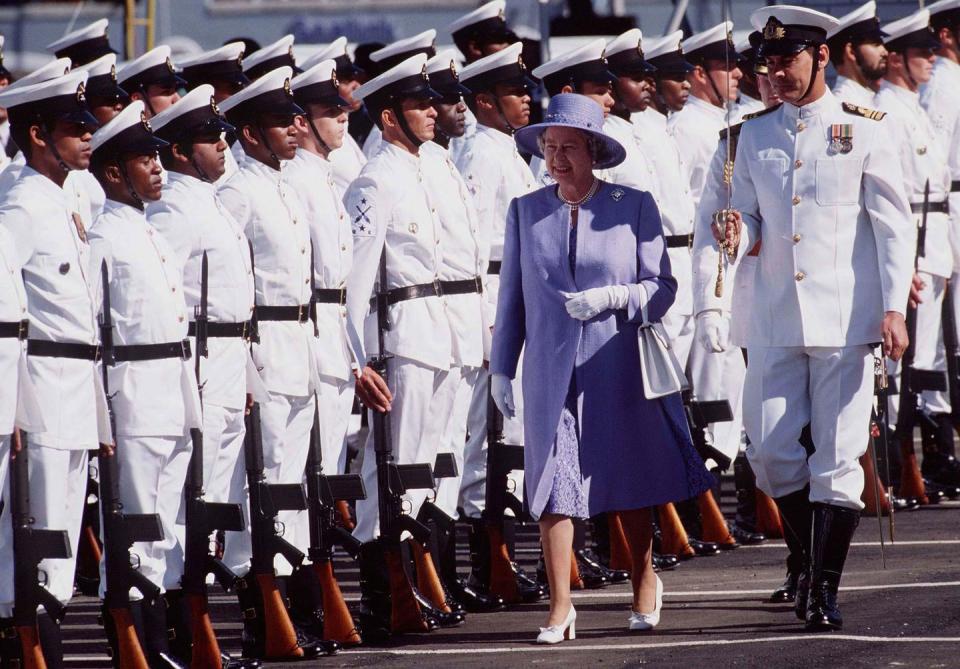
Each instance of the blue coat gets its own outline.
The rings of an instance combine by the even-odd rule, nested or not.
[[[659,321],[674,302],[677,283],[671,273],[659,213],[651,194],[603,182],[595,195],[579,212],[575,278],[569,264],[569,209],[558,199],[554,185],[512,200],[507,221],[490,371],[514,377],[522,348],[524,352],[522,387],[524,407],[526,494],[532,516],[539,517],[549,498],[556,465],[554,438],[572,377],[576,373],[580,427],[580,463],[590,513],[635,509],[692,497],[709,488],[710,478],[691,442],[679,393],[653,402],[643,396],[638,346],[638,327],[643,321]],[[585,323],[568,316],[561,293],[616,284],[629,286],[630,296],[626,310],[607,310]]]

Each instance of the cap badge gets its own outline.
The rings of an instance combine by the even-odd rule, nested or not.
[[[146,115],[146,111],[141,111],[140,118],[140,122],[143,128],[148,132],[152,133],[153,130]]]
[[[172,61],[168,56],[166,59],[166,64],[167,68],[171,73],[175,73],[175,69],[174,65]]]
[[[242,69],[242,63],[244,55],[242,52],[237,56],[236,61],[236,63],[238,67]]]
[[[82,82],[78,84],[76,95],[76,99],[78,103],[83,104],[86,102],[85,87]]]
[[[115,64],[111,65],[110,76],[114,83],[117,83],[117,72]]]
[[[497,18],[502,22],[506,22],[505,13],[504,9],[502,7],[498,12]]]
[[[784,39],[786,36],[786,31],[783,24],[775,17],[770,16],[763,30],[763,40],[774,41]]]
[[[422,68],[421,75],[422,78],[425,83],[429,83],[429,79],[426,65],[424,64]]]
[[[522,72],[525,72],[526,70],[527,69],[522,57],[522,53],[518,55],[518,57],[517,64]]]
[[[292,95],[291,88],[290,80],[289,78],[285,78],[283,85],[283,89],[286,94],[288,95]]]
[[[331,72],[331,82],[334,87],[339,87],[340,84],[339,84],[336,67]]]
[[[217,105],[215,97],[211,95],[210,102],[210,106],[213,113],[218,116],[222,115],[221,111]]]

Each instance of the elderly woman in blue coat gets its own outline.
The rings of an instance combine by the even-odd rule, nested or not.
[[[692,446],[679,393],[651,400],[644,398],[638,340],[640,326],[661,320],[674,301],[677,284],[671,273],[658,210],[651,194],[597,180],[593,171],[613,166],[624,160],[624,147],[602,132],[604,112],[593,100],[577,94],[562,94],[552,98],[544,123],[519,130],[515,139],[521,150],[541,156],[556,183],[514,200],[508,212],[497,316],[490,364],[492,397],[505,416],[514,414],[511,384],[523,349],[523,381],[526,497],[532,516],[538,518],[551,595],[550,615],[537,640],[541,643],[556,643],[575,636],[576,613],[570,597],[569,579],[574,517],[584,518],[604,512],[620,512],[632,555],[633,596],[628,629],[649,631],[659,622],[663,587],[652,566],[651,506],[694,497],[710,487],[710,477]]]

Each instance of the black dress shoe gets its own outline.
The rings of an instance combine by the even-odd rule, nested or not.
[[[894,510],[896,513],[908,511],[914,511],[920,508],[920,501],[915,498],[905,498],[892,495],[890,500]]]
[[[548,589],[544,582],[540,583],[537,579],[532,577],[522,569],[514,565],[516,570],[516,577],[521,601],[525,603],[532,603],[542,600],[548,596]]]
[[[630,580],[630,573],[626,570],[613,569],[603,563],[592,549],[584,549],[577,552],[578,558],[582,560],[597,570],[607,579],[609,583],[622,583]]]
[[[692,538],[689,538],[689,544],[694,551],[697,557],[712,556],[719,554],[720,550],[718,544],[711,542],[707,542]]]
[[[446,628],[456,627],[462,625],[465,621],[465,615],[461,612],[456,612],[452,611],[448,613],[434,607],[432,604],[418,589],[414,588],[413,592],[422,612],[425,616],[434,620],[439,627]]]
[[[791,603],[796,600],[798,585],[799,574],[788,572],[785,580],[782,585],[777,588],[771,595],[769,601],[773,603]]]
[[[798,577],[794,602],[794,610],[796,617],[800,620],[805,620],[809,593],[810,589],[810,581],[809,572],[803,571]]]
[[[730,525],[731,534],[739,545],[758,545],[766,542],[766,537],[763,533],[751,530],[735,522]]]
[[[928,504],[938,504],[943,500],[947,499],[947,495],[943,487],[926,478],[923,480],[924,486],[924,491],[928,499]]]
[[[575,557],[580,577],[585,589],[597,589],[602,588],[610,584],[610,581],[602,571],[599,566],[585,559],[581,555],[582,551],[575,551]]]
[[[225,652],[221,652],[221,661],[222,669],[259,669],[262,665],[262,661],[255,658],[243,658],[234,657]]]
[[[653,566],[655,571],[669,571],[674,569],[679,565],[680,559],[675,555],[662,555],[657,553],[653,553],[652,558]]]
[[[475,613],[498,611],[505,608],[505,603],[502,598],[491,593],[484,593],[474,588],[466,581],[460,578],[450,581],[449,588],[453,597],[458,601],[462,603],[467,612],[477,612]]]
[[[830,631],[842,629],[843,623],[842,616],[838,607],[836,590],[827,582],[820,582],[811,589],[805,620],[805,627],[807,631]]]

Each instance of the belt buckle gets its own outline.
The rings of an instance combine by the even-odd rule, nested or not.
[[[18,340],[23,341],[28,338],[29,330],[29,320],[25,319],[20,321],[19,321],[17,337],[18,337]]]
[[[693,233],[689,233],[685,236],[687,236],[687,246],[688,250],[692,250],[693,244]]]
[[[250,320],[242,322],[241,334],[241,338],[245,341],[249,341],[250,336],[251,332],[251,329]]]
[[[340,288],[339,291],[339,307],[346,307],[346,288]]]
[[[298,305],[297,318],[297,323],[302,323],[306,322],[309,312],[309,306],[305,307],[304,305]]]
[[[190,344],[188,339],[184,339],[180,341],[181,356],[180,354],[181,360],[186,361],[190,359],[191,355]]]
[[[94,355],[93,362],[100,362],[103,358],[103,347],[99,344],[94,344]]]
[[[483,289],[482,278],[478,275],[473,278],[474,283],[475,287],[475,292],[482,295]]]
[[[438,297],[443,297],[443,291],[440,279],[436,278],[432,282],[434,287],[435,293]]]

